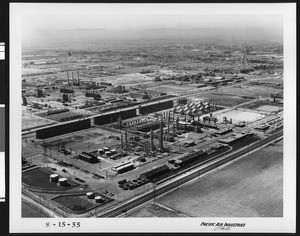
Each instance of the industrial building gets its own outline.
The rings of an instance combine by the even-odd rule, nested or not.
[[[150,170],[140,174],[140,177],[146,179],[150,180],[151,181],[160,176],[169,172],[170,170],[168,166],[166,165],[161,165],[163,166],[154,167]]]
[[[91,163],[95,163],[99,162],[98,157],[96,155],[85,152],[83,152],[77,157],[80,159],[87,162]]]
[[[132,162],[126,162],[124,163],[123,163],[119,165],[113,167],[113,171],[114,170],[119,174],[121,174],[134,169],[135,168]]]

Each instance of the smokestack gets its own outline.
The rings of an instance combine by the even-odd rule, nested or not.
[[[179,117],[177,117],[176,122],[176,129],[179,130]]]
[[[119,116],[119,129],[122,129],[122,118],[123,117]]]
[[[67,83],[69,86],[69,71],[67,71]]]
[[[151,150],[152,152],[154,148],[153,135],[153,129],[151,129],[150,134]]]
[[[80,82],[79,77],[79,71],[77,71],[77,80],[78,86]]]
[[[170,120],[170,112],[169,110],[167,117],[167,132],[169,136],[169,132]]]
[[[22,94],[23,105],[26,106],[27,106],[27,100],[25,96],[23,95]]]
[[[74,75],[72,70],[72,85],[74,85]]]
[[[123,145],[123,135],[121,133],[121,148],[123,149],[124,148]]]
[[[175,125],[173,123],[173,138],[175,135]]]
[[[125,148],[127,149],[128,148],[127,137],[127,131],[125,131]]]
[[[147,156],[147,147],[146,140],[144,140],[144,152]]]
[[[160,141],[159,139],[160,143],[160,150],[162,153],[163,149],[163,119],[161,119],[160,128]]]

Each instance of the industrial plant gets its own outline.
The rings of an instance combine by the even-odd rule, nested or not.
[[[66,217],[123,217],[144,203],[152,201],[188,182],[235,160],[266,144],[283,137],[283,43],[268,43],[256,44],[249,42],[230,44],[221,42],[185,42],[179,40],[173,43],[165,42],[162,47],[160,43],[149,40],[130,47],[125,44],[117,47],[112,41],[109,47],[98,49],[60,48],[24,49],[22,55],[22,127],[22,194],[30,199],[53,212],[53,216]]]

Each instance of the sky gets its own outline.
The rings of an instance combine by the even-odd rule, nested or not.
[[[255,27],[282,30],[283,22],[281,15],[235,15],[175,15],[134,15],[136,14],[128,15],[83,15],[79,14],[77,15],[29,15],[23,17],[22,22],[24,32],[33,33],[42,30],[52,30],[83,29],[91,29],[98,28],[110,30],[129,30],[160,28],[228,28]]]
[[[251,30],[255,32],[255,29],[262,31],[282,34],[283,28],[283,17],[277,10],[273,11],[269,5],[265,6],[252,4],[248,5],[223,4],[32,4],[22,5],[22,15],[21,20],[23,41],[28,42],[35,41],[42,37],[45,39],[46,32],[51,32],[51,37],[57,32],[58,34],[63,31],[81,29],[101,29],[109,31],[117,31],[121,32],[128,31],[136,31],[158,29],[193,29],[198,28],[229,29],[231,33],[236,29]]]

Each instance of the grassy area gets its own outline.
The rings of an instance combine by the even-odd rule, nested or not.
[[[93,199],[87,199],[85,195],[76,195],[72,196],[60,196],[52,199],[52,200],[66,208],[67,208],[73,212],[78,213],[84,212],[90,210],[95,207],[106,203],[112,199],[110,199],[105,197],[101,195],[101,197],[105,200],[101,203],[95,203],[95,200]]]
[[[83,212],[88,210],[96,206],[97,204],[84,198],[86,197],[84,196],[62,196],[55,198],[52,200],[56,202],[59,204],[69,209],[74,212]]]
[[[57,191],[61,190],[65,190],[71,188],[75,186],[75,183],[71,181],[68,178],[68,185],[66,186],[59,186],[58,183],[50,182],[50,175],[54,173],[52,173],[47,171],[41,168],[37,168],[37,169],[30,170],[22,173],[22,182],[28,186],[31,187]]]
[[[33,205],[26,201],[22,200],[22,205],[21,209],[22,217],[25,218],[42,218],[49,217],[49,215],[40,209],[39,209]]]

